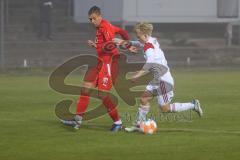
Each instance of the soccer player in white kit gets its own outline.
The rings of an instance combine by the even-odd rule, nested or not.
[[[189,110],[194,110],[201,117],[203,113],[199,100],[195,99],[191,102],[183,103],[173,103],[171,102],[174,96],[173,88],[174,86],[174,81],[169,68],[165,57],[156,38],[152,37],[153,25],[148,23],[142,22],[144,23],[139,23],[135,26],[134,30],[139,41],[130,41],[131,47],[128,49],[133,52],[137,52],[139,49],[143,50],[146,62],[141,70],[136,72],[131,78],[132,82],[149,72],[153,73],[154,78],[147,86],[145,90],[140,99],[140,106],[138,110],[138,115],[135,124],[137,127],[141,121],[145,121],[150,108],[150,100],[155,96],[157,97],[158,103],[162,112],[166,113],[167,112],[179,112]],[[115,43],[120,44],[125,42],[119,39],[115,39]],[[126,128],[127,131],[132,131],[133,128]]]

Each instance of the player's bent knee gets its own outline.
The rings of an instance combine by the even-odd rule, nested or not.
[[[89,93],[89,88],[82,87],[81,90],[81,94],[84,94],[82,95],[87,94]]]
[[[94,84],[90,82],[84,82],[82,86],[84,88],[89,88],[87,89],[92,88],[94,87]]]
[[[93,84],[88,82],[84,82],[81,88],[81,93],[84,94],[88,94],[91,88],[93,88],[94,85]]]
[[[170,106],[171,105],[168,104],[160,106],[161,110],[163,113],[167,113],[170,112]]]
[[[147,92],[144,92],[141,97],[140,100],[140,101],[142,105],[146,105],[150,103],[149,102],[152,98],[152,97],[151,93]]]
[[[148,100],[149,102],[148,98],[144,97],[141,97],[140,101],[142,105],[147,105],[149,103]]]
[[[103,99],[107,97],[109,95],[103,92],[99,91],[98,96],[99,99]]]

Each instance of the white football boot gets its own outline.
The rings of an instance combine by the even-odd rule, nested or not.
[[[82,117],[78,115],[76,115],[73,120],[64,120],[60,119],[61,122],[66,125],[71,126],[75,129],[79,129],[81,125],[82,121]]]
[[[203,115],[203,111],[200,104],[199,100],[195,99],[194,99],[192,103],[194,104],[194,111],[198,113],[199,117],[202,117]]]

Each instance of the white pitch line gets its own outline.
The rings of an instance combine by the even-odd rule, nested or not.
[[[159,132],[164,131],[180,132],[195,132],[210,133],[215,133],[230,134],[240,134],[240,131],[236,131],[220,130],[213,130],[201,129],[197,129],[181,128],[159,128],[158,130]],[[24,122],[28,121],[29,120],[25,120],[17,119],[19,120],[14,119],[10,119],[4,118],[5,119],[0,119],[0,121],[9,121]],[[90,122],[88,125],[91,126]]]
[[[162,131],[173,131],[180,132],[178,131],[192,132],[196,132],[211,133],[217,133],[232,134],[240,134],[240,131],[236,131],[220,130],[214,130],[198,129],[194,129],[178,128],[159,128],[160,133]]]
[[[25,122],[29,120],[24,120],[22,119],[23,120],[19,119],[15,120],[17,119],[10,119],[6,118],[2,119],[0,117],[0,121],[12,121],[21,122]]]

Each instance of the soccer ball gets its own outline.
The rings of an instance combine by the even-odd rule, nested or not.
[[[155,121],[151,119],[148,119],[148,120],[140,122],[140,131],[144,133],[145,134],[152,134],[156,132],[157,130],[157,125]]]

